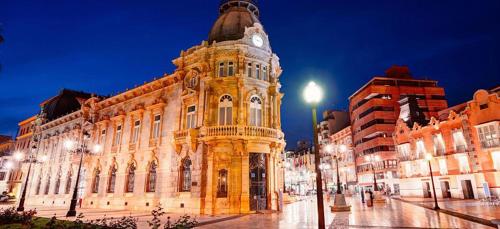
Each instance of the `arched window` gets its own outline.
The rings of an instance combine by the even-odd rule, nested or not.
[[[253,126],[262,126],[262,102],[260,98],[256,96],[252,96],[250,100],[250,125]]]
[[[46,184],[45,188],[44,193],[46,196],[49,192],[50,185],[50,181],[51,177],[49,176],[48,175]]]
[[[260,73],[260,65],[258,64],[257,63],[255,73],[257,74],[255,74],[257,79],[260,79],[261,78]]]
[[[234,66],[233,62],[228,62],[228,76],[233,76],[234,74]]]
[[[219,125],[232,125],[232,105],[233,107],[232,97],[229,95],[225,95],[221,97],[219,103]]]
[[[262,79],[266,81],[268,80],[268,77],[267,66],[263,66],[262,69]]]
[[[126,188],[125,192],[133,192],[134,190],[135,172],[136,167],[134,163],[131,163],[127,169]]]
[[[99,189],[100,175],[100,169],[98,168],[97,167],[94,171],[94,175],[92,183],[92,193],[98,193]]]
[[[148,171],[146,183],[146,191],[149,192],[155,192],[156,188],[157,173],[156,168],[157,170],[157,165],[155,161],[152,161],[149,166]]]
[[[191,161],[188,156],[181,161],[180,176],[180,188],[181,192],[189,192],[191,188]]]
[[[107,192],[110,193],[114,193],[115,188],[116,176],[116,172],[117,170],[115,166],[114,165],[110,168],[109,173],[108,181]]]
[[[71,189],[72,177],[72,170],[70,167],[68,174],[66,184],[65,190],[65,194],[69,194]]]
[[[224,66],[225,68],[224,64],[225,65],[224,63],[220,63],[219,66],[219,71],[218,76],[221,77],[225,77],[225,71]]]
[[[253,64],[249,63],[247,65],[247,75],[248,77],[252,77],[252,65]]]
[[[61,179],[61,170],[60,168],[57,174],[57,177],[54,189],[54,194],[59,194],[59,191]]]
[[[226,169],[221,169],[223,170],[219,170],[218,178],[218,182],[217,197],[227,197],[227,175],[228,173]]]

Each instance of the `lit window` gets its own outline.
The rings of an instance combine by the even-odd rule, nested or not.
[[[447,159],[441,158],[443,159],[439,159],[439,166],[440,174],[443,175],[447,175],[448,173],[447,165],[446,160]]]
[[[180,191],[183,192],[189,192],[191,189],[191,161],[188,156],[181,161],[180,176]]]
[[[234,66],[233,62],[228,62],[228,76],[233,76],[234,74]]]
[[[437,155],[444,155],[445,151],[444,153],[445,148],[444,141],[441,133],[433,135],[434,151],[436,156]]]
[[[461,174],[462,173],[469,173],[470,171],[470,169],[467,156],[463,155],[464,156],[460,156],[458,157],[460,169]]]
[[[500,151],[496,151],[492,152],[492,158],[494,163],[494,167],[496,170],[500,170]]]
[[[92,193],[98,193],[99,187],[100,175],[100,171],[97,167],[94,172],[94,175],[92,185]]]
[[[423,157],[426,153],[425,147],[423,139],[419,139],[421,140],[417,140],[416,145],[416,153],[417,158],[419,158]]]
[[[409,160],[410,158],[410,145],[409,143],[405,143],[397,146],[397,149],[400,155],[401,159],[405,160]]]
[[[482,148],[490,148],[499,146],[500,141],[497,132],[497,125],[496,121],[495,123],[488,125],[477,127],[478,133]]]
[[[466,148],[467,150],[467,146],[462,130],[455,130],[452,135],[453,136],[454,144],[454,148],[456,152],[460,153],[465,152]]]
[[[196,128],[196,106],[189,106],[187,109],[186,125],[186,129]]]
[[[159,114],[154,116],[153,126],[153,130],[152,135],[153,139],[155,139],[159,138],[160,134],[160,129],[161,117]]]
[[[224,63],[220,63],[219,66],[219,77],[225,77],[225,71],[224,66],[225,68]]]
[[[248,63],[247,68],[247,75],[248,77],[252,77],[252,64],[250,63]]]
[[[260,66],[258,63],[256,66],[256,72],[255,70],[256,75],[256,78],[259,79],[260,79]]]
[[[140,132],[140,127],[141,123],[140,120],[136,120],[134,123],[134,126],[132,136],[132,141],[130,142],[134,143],[132,144],[137,143],[137,142],[139,138]]]
[[[232,97],[228,95],[225,95],[221,97],[219,104],[219,125],[232,125],[232,108],[233,104],[232,101]]]
[[[250,125],[253,126],[262,126],[262,102],[260,98],[256,96],[252,96],[250,100]]]
[[[115,146],[120,144],[121,143],[122,127],[123,126],[119,125],[116,128],[115,137],[115,141],[112,143],[114,143],[113,145]]]

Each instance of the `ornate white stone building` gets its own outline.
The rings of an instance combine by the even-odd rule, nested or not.
[[[101,97],[65,90],[58,96],[42,104],[42,109],[34,135],[37,149],[32,152],[39,157],[46,156],[48,161],[35,165],[30,181],[27,200],[29,205],[69,206],[72,190],[75,185],[79,156],[71,153],[63,147],[66,141],[71,140],[90,149],[103,149],[84,156],[78,195],[84,207],[123,209],[150,209],[160,204],[169,212],[186,212],[203,214],[244,213],[266,209],[277,210],[279,206],[279,194],[283,186],[281,154],[285,145],[284,136],[281,130],[280,109],[282,97],[279,80],[282,70],[279,64],[279,59],[272,51],[269,38],[259,20],[259,9],[253,0],[225,0],[219,7],[219,17],[210,32],[208,40],[181,53],[173,62],[177,68],[173,73],[112,97]],[[58,104],[75,104],[75,100],[80,105],[76,111],[57,115]],[[89,132],[91,137],[84,140],[82,132]],[[72,106],[61,106],[63,111]]]

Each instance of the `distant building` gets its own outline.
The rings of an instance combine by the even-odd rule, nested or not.
[[[428,164],[425,158],[425,154],[431,154],[435,158],[431,161],[436,189],[436,193],[439,198],[449,198],[476,199],[488,196],[500,197],[500,131],[499,127],[500,117],[500,92],[498,87],[490,91],[478,90],[471,101],[440,111],[436,117],[432,117],[427,125],[417,122],[409,126],[404,120],[400,119],[397,124],[394,140],[397,147],[400,164],[400,187],[402,196],[432,197],[432,189]]]
[[[300,195],[305,195],[309,191],[315,189],[315,160],[313,148],[310,145],[309,141],[305,140],[297,141],[297,145],[296,149],[286,151],[285,155],[285,191],[293,194]]]
[[[414,79],[406,66],[393,66],[386,71],[384,76],[376,76],[354,93],[349,99],[349,108],[354,150],[356,158],[356,170],[358,174],[358,181],[361,186],[373,187],[373,175],[370,160],[381,159],[373,163],[377,176],[377,182],[381,187],[387,185],[393,190],[398,190],[397,177],[398,159],[392,138],[397,120],[400,116],[400,106],[404,109],[402,120],[426,122],[439,111],[447,108],[444,89],[437,86],[437,81],[431,80]]]
[[[15,165],[12,156],[14,148],[14,141],[12,137],[10,136],[0,135],[0,193],[4,192],[5,191],[9,192],[9,177]]]
[[[348,126],[343,129],[335,133],[330,136],[330,140],[332,145],[332,155],[339,155],[339,167],[340,181],[342,185],[344,190],[348,190],[352,192],[356,190],[357,184],[357,180],[355,162],[354,151],[352,141],[352,137],[351,128],[352,127]],[[331,159],[331,164],[334,183],[337,183],[336,170],[337,172],[335,159]]]

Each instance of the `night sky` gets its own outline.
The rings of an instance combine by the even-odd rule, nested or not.
[[[348,97],[373,76],[382,74],[391,65],[408,65],[415,77],[435,79],[445,88],[450,105],[469,100],[477,89],[490,88],[500,83],[500,1],[414,0],[372,1],[292,0],[260,0],[261,21],[270,37],[273,50],[280,57],[283,70],[281,81],[285,95],[282,110],[282,122],[288,145],[293,147],[298,139],[311,137],[310,111],[301,98],[302,88],[311,78],[322,83],[327,93],[320,110],[328,108],[347,109]],[[171,62],[180,52],[206,40],[210,29],[217,16],[219,0],[149,1],[74,0],[48,1],[2,0],[0,4],[0,21],[5,41],[0,47],[0,62],[3,67],[0,73],[0,134],[15,135],[18,122],[38,112],[40,102],[57,94],[60,89],[67,88],[109,95],[173,71],[174,67]]]

